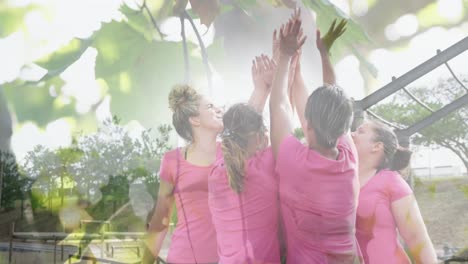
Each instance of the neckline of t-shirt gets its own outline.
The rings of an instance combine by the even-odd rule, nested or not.
[[[331,159],[322,155],[317,151],[316,150],[311,148],[307,145],[304,145],[308,148],[309,154],[311,151],[314,155],[318,156],[323,159],[328,161],[335,162],[340,162],[344,160],[344,153],[343,148],[342,148],[339,146],[337,146],[338,151],[338,155],[336,159]]]
[[[373,181],[373,179],[379,177],[382,172],[388,171],[384,169],[383,170],[379,170],[369,179],[367,181],[364,185],[360,187],[361,190],[365,188],[367,186],[368,186],[371,181]]]
[[[184,154],[184,148],[182,147],[180,147],[177,152],[178,152],[178,156],[179,160],[181,160],[190,166],[205,169],[209,169],[213,167],[217,163],[218,159],[218,152],[216,155],[215,161],[209,165],[204,165],[206,166],[194,164],[185,159]]]

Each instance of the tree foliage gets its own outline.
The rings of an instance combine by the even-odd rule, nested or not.
[[[438,145],[449,149],[461,159],[465,167],[468,169],[468,106],[464,106],[458,110],[448,115],[444,118],[434,123],[430,126],[422,130],[411,139],[414,144],[427,146]],[[388,120],[407,126],[412,125],[430,115],[431,113],[402,92],[400,92],[393,97],[391,102],[380,104],[372,108],[378,115]],[[467,93],[453,77],[446,79],[441,79],[437,84],[432,87],[417,87],[410,89],[413,94],[433,110],[436,111]],[[461,80],[466,86],[468,79],[465,77]]]

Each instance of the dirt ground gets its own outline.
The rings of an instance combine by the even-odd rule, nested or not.
[[[441,249],[445,246],[464,248],[468,247],[468,177],[455,179],[426,181],[416,181],[415,188],[415,194],[429,234],[436,249]]]
[[[414,191],[429,234],[437,251],[442,253],[444,246],[459,248],[468,248],[468,177],[439,180],[424,181],[416,180]],[[16,252],[13,259],[13,263],[29,263],[33,264],[38,263],[53,263],[53,255],[50,253],[34,253]],[[7,241],[8,237],[8,232],[11,221],[19,218],[19,212],[9,212],[0,214],[0,241]],[[47,222],[48,215],[42,215],[38,219],[41,225],[37,231],[53,231],[58,223],[50,218]],[[0,264],[7,263],[8,252],[0,252]],[[29,230],[26,223],[19,223],[18,226]],[[165,243],[165,251],[167,251],[167,247],[169,243]]]

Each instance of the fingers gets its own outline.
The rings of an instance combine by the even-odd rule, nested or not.
[[[302,37],[300,40],[299,38],[298,44],[299,48],[302,47],[302,46],[305,42],[307,38],[307,36]]]
[[[300,39],[303,35],[303,28],[301,27],[299,32],[298,35],[298,39]]]
[[[341,31],[347,24],[347,20],[343,19],[342,19],[336,29],[336,31]]]
[[[285,36],[284,27],[285,29],[284,23],[282,26],[281,24],[280,31],[280,37],[282,40]]]
[[[334,19],[328,31],[329,32],[333,32],[335,28],[336,23],[336,19]]]
[[[301,29],[301,25],[302,23],[300,19],[296,20],[295,19],[293,26],[292,33],[297,36],[298,36]]]
[[[346,29],[347,21],[348,20],[342,19],[339,24],[335,30],[334,34],[338,36],[337,37],[342,35],[345,31]]]
[[[277,40],[277,30],[275,29],[273,33],[273,42],[275,43]]]
[[[264,71],[264,66],[263,61],[261,56],[256,56],[255,59],[256,59],[257,69],[258,73],[262,74]]]
[[[257,65],[255,60],[256,59],[252,60],[252,69],[251,67],[252,75],[254,76],[258,74]]]

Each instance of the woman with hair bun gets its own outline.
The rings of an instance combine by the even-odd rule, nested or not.
[[[149,248],[156,258],[159,254],[162,243],[165,237],[172,213],[173,204],[175,200],[178,219],[177,224],[173,233],[167,259],[167,263],[217,263],[218,259],[216,250],[217,244],[216,237],[207,203],[207,177],[212,168],[212,165],[220,154],[220,148],[216,141],[217,135],[222,131],[222,111],[210,101],[188,85],[176,85],[169,94],[169,106],[173,112],[172,121],[178,135],[188,142],[187,147],[177,148],[168,152],[163,156],[160,167],[160,183],[157,203],[148,227],[149,237]]]
[[[357,211],[356,234],[360,248],[366,263],[412,263],[398,240],[398,232],[408,247],[414,260],[418,263],[437,263],[437,258],[432,243],[428,234],[417,203],[411,189],[398,172],[405,168],[409,165],[411,154],[409,150],[399,146],[395,133],[387,126],[376,121],[367,121],[351,134],[356,146],[359,158],[359,173],[360,187],[359,203]]]

